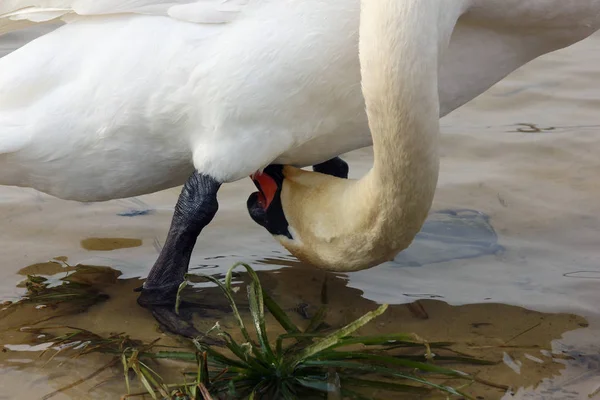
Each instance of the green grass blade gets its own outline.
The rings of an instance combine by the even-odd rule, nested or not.
[[[213,398],[211,395],[211,394],[204,383],[200,382],[199,382],[197,386],[199,389],[201,393],[202,397],[203,400],[213,400]]]
[[[179,315],[179,311],[181,303],[181,294],[182,292],[189,284],[187,280],[184,280],[179,286],[176,294],[175,311],[176,314]]]
[[[355,321],[336,331],[328,335],[319,341],[307,347],[303,350],[292,360],[292,365],[296,365],[303,360],[331,347],[338,343],[342,338],[347,336],[383,313],[387,310],[388,306],[389,305],[385,304],[375,310],[370,312],[369,312]]]
[[[310,339],[323,338],[327,336],[327,334],[323,333],[294,333],[290,334],[283,334],[279,336],[282,340],[289,339]]]
[[[408,348],[421,347],[425,346],[425,343],[413,343],[406,342],[398,344],[390,344],[384,345],[386,351],[390,351],[396,349],[403,349]],[[427,342],[427,346],[428,344],[431,349],[444,349],[452,351],[448,347],[453,345],[453,342]]]
[[[252,357],[249,353],[255,348],[249,343],[249,351],[244,350],[243,345],[238,344],[227,332],[223,332],[219,334],[226,338],[226,346],[252,370],[258,372],[262,374],[268,374],[269,372],[268,366],[270,363],[258,357]]]
[[[131,367],[134,371],[147,391],[148,393],[154,400],[158,400],[156,393],[154,389],[146,377],[141,370],[139,366],[136,362],[132,362]]]
[[[298,398],[293,391],[288,385],[288,384],[284,382],[281,386],[281,390],[280,391],[282,396],[284,400],[297,400]]]
[[[415,336],[410,334],[399,333],[397,334],[393,334],[372,336],[350,337],[342,338],[334,347],[346,346],[347,345],[361,344],[369,346],[384,346],[404,344],[420,346],[424,346],[423,342],[417,340]],[[429,345],[433,346],[435,345],[431,344]]]
[[[183,387],[184,391],[184,393],[188,395],[193,399],[197,398],[197,387],[198,386],[193,383],[188,383],[186,378],[186,374],[185,372],[181,375],[183,375],[184,381]]]
[[[298,352],[302,345],[306,346],[312,342],[316,338],[322,338],[327,335],[324,333],[291,333],[289,334],[285,334],[278,336],[276,344],[277,348],[276,352],[279,357],[283,356],[285,352],[286,353]],[[283,342],[287,339],[295,339],[296,343],[286,347],[287,348],[283,349]]]
[[[325,393],[330,391],[331,389],[330,385],[325,378],[320,379],[307,377],[297,378],[296,377],[295,382],[306,388],[319,391]]]
[[[242,369],[248,368],[248,364],[242,360],[238,361],[239,360],[234,360],[214,350],[209,346],[205,345],[197,340],[193,340],[194,344],[199,351],[205,351],[208,353],[209,357],[216,361],[224,366],[232,367],[236,367]]]
[[[196,361],[196,354],[191,352],[162,351],[159,351],[155,353],[148,352],[140,353],[140,357],[154,358],[159,359],[168,359],[186,361]]]
[[[152,369],[146,364],[139,360],[138,359],[138,364],[141,371],[159,392],[163,396],[168,397],[168,387],[162,382],[162,378],[157,372]]]
[[[468,374],[455,370],[438,366],[428,363],[417,361],[409,360],[399,357],[381,355],[357,352],[338,352],[332,351],[325,354],[319,354],[317,355],[320,360],[365,360],[378,363],[420,370],[426,372],[435,373],[462,378],[470,378]]]
[[[239,266],[244,267],[251,279],[251,283],[247,289],[248,296],[251,314],[260,345],[261,351],[266,358],[274,362],[274,355],[269,343],[266,331],[263,297],[263,290],[256,272],[247,264],[239,262],[233,265],[227,272],[225,285],[228,291],[232,292],[231,282],[233,275],[233,271]]]
[[[269,311],[283,328],[290,334],[295,333],[301,333],[301,330],[293,323],[289,317],[273,299],[265,292],[263,292],[263,299],[265,305]]]
[[[500,363],[500,361],[493,361],[481,359],[470,357],[456,356],[452,356],[436,355],[432,360],[436,362],[445,361],[456,363],[463,363],[479,365],[496,365]],[[415,355],[402,355],[402,358],[415,361],[422,361],[424,357],[423,355],[419,356]]]
[[[140,357],[159,359],[166,359],[186,361],[192,362],[197,360],[195,353],[187,352],[159,351],[160,352],[152,353],[147,352],[143,353],[140,353]],[[226,366],[230,365],[243,368],[247,367],[247,365],[227,357],[206,346],[201,345],[197,347],[199,351],[206,351],[209,356],[209,361],[220,366]]]
[[[404,379],[419,383],[439,390],[446,393],[458,396],[462,396],[468,399],[473,400],[472,397],[451,387],[436,384],[425,379],[417,377],[413,375],[400,372],[390,368],[371,365],[367,365],[354,362],[342,361],[330,361],[326,360],[322,361],[316,360],[306,360],[296,367],[300,368],[311,367],[332,368],[330,367],[346,370],[345,373],[347,376],[349,370],[359,371]]]
[[[251,313],[263,355],[272,362],[274,361],[275,357],[269,343],[266,331],[262,289],[258,281],[253,281],[251,285],[248,288],[248,296]]]
[[[495,365],[500,363],[500,361],[495,361],[473,358],[474,357],[458,356],[446,356],[436,355],[433,361],[447,361],[464,363],[468,363],[482,365]]]
[[[249,354],[252,350],[252,345],[250,344],[241,345],[234,340],[231,335],[225,332],[222,332],[218,334],[225,339],[225,344],[228,349],[237,357],[243,362],[248,365],[251,358]]]
[[[209,275],[200,275],[204,278],[217,285],[221,289],[228,300],[232,309],[235,318],[244,337],[247,342],[252,343],[252,340],[248,333],[248,332],[242,319],[236,304],[233,298],[232,291],[228,287],[224,285],[217,279]],[[230,282],[231,268],[228,273],[229,281],[229,286],[230,288]]]
[[[406,393],[425,394],[430,393],[431,390],[426,388],[411,385],[382,381],[364,379],[360,379],[355,377],[350,377],[346,378],[341,378],[342,387],[366,387],[383,390],[397,392]]]
[[[237,393],[236,390],[235,385],[235,381],[232,379],[229,383],[227,387],[227,390],[229,398],[236,398]]]
[[[325,320],[327,313],[328,310],[326,305],[322,305],[311,319],[308,326],[305,330],[304,332],[307,333],[312,333],[316,331],[319,327]]]
[[[125,382],[127,391],[127,395],[131,393],[130,389],[129,370],[129,366],[126,355],[125,353],[122,353],[121,358],[122,366],[123,364]]]
[[[145,363],[140,360],[138,360],[139,365],[151,373],[159,379],[161,379],[160,375],[155,371],[151,368]]]
[[[198,365],[197,382],[201,383],[205,386],[208,387],[210,383],[208,365],[208,356],[206,351],[198,354],[198,360],[197,358]]]

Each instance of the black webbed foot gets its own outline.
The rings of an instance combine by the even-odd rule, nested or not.
[[[191,322],[191,313],[181,309],[179,314],[176,313],[173,306],[151,306],[149,308],[157,322],[163,330],[191,339],[203,336],[202,332],[198,331]]]

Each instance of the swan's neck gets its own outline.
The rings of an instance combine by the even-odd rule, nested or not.
[[[374,166],[368,174],[358,181],[349,181],[288,169],[282,193],[282,199],[287,219],[296,232],[293,240],[279,239],[298,258],[324,268],[346,271],[368,268],[389,260],[409,245],[421,228],[431,206],[437,182],[439,165],[438,152],[439,128],[438,67],[441,49],[446,48],[455,23],[469,0],[362,0],[359,47],[363,91],[374,148]]]
[[[380,195],[382,217],[396,221],[400,224],[417,223],[430,207],[438,173],[438,154],[439,106],[437,91],[437,36],[432,34],[436,25],[434,17],[436,10],[429,10],[410,1],[384,0],[365,0],[362,6],[360,37],[360,53],[362,84],[369,124],[373,138],[374,166],[367,178],[372,181],[374,191]]]
[[[445,48],[460,12],[460,1],[426,0],[363,0],[362,7],[359,50],[361,66],[362,86],[369,123],[373,139],[374,167],[357,185],[358,195],[371,197],[371,210],[364,210],[375,217],[371,233],[380,246],[379,253],[393,256],[408,246],[421,228],[431,206],[438,178],[439,162],[438,150],[439,134],[438,68],[441,49]]]

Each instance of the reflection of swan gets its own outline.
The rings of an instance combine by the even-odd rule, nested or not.
[[[0,59],[0,184],[27,186],[67,199],[94,201],[133,196],[185,183],[165,246],[146,283],[146,302],[163,301],[165,289],[173,289],[182,278],[198,233],[210,222],[217,209],[216,194],[221,183],[237,180],[271,164],[311,165],[371,143],[360,85],[358,44],[359,0],[200,0],[3,0],[0,6],[0,32],[62,17],[67,24]],[[394,10],[399,37],[415,41],[401,48],[362,48],[364,57],[373,57],[393,69],[369,71],[365,63],[366,87],[377,156],[373,172],[357,183],[333,182],[319,174],[305,175],[291,169],[279,203],[279,192],[264,186],[249,202],[254,217],[277,233],[289,234],[284,215],[301,241],[281,239],[292,252],[325,267],[356,269],[370,266],[388,258],[407,245],[418,230],[429,207],[437,173],[437,118],[466,102],[532,58],[584,38],[596,29],[594,20],[584,20],[600,7],[596,1],[582,0],[566,9],[562,0],[537,1],[515,0],[402,0],[402,10]],[[343,176],[346,172],[338,159],[320,170]],[[438,50],[444,50],[452,33],[449,50],[444,52],[437,88]],[[394,108],[381,114],[380,102],[385,100]],[[384,83],[397,91],[392,97],[380,87]],[[373,6],[394,7],[386,1],[373,1]],[[371,18],[391,18],[372,10]],[[272,206],[262,214],[258,203]],[[315,195],[315,185],[324,189],[323,195]],[[390,41],[389,33],[372,31]]]

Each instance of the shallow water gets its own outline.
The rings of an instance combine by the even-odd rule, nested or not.
[[[595,36],[574,46],[538,59],[515,73],[477,99],[442,120],[443,139],[440,181],[429,224],[414,244],[394,262],[337,278],[330,296],[342,322],[358,316],[379,301],[397,305],[381,324],[394,331],[415,331],[424,338],[492,346],[518,336],[519,344],[530,350],[509,352],[505,364],[482,372],[486,378],[514,386],[515,395],[480,387],[476,393],[486,399],[585,399],[600,386],[600,206],[600,118],[597,111],[600,105],[600,51],[600,36]],[[136,305],[133,290],[151,267],[164,241],[178,188],[138,198],[91,204],[61,201],[32,190],[4,187],[0,189],[0,301],[15,300],[25,292],[19,285],[27,273],[64,277],[64,266],[46,261],[60,256],[70,264],[108,265],[122,274],[101,279],[102,290],[111,296],[108,301],[53,322],[83,327],[102,334],[119,331],[147,341],[160,335],[151,316]],[[254,185],[248,180],[224,186],[219,194],[220,210],[212,224],[204,231],[191,261],[192,271],[220,273],[237,261],[244,261],[265,272],[261,277],[285,305],[315,304],[322,273],[298,264],[261,228],[251,222],[244,204]],[[107,362],[101,355],[67,361],[59,368],[56,359],[45,366],[36,350],[10,346],[0,357],[0,398],[38,398],[95,370]],[[17,329],[49,317],[55,310],[31,307],[19,313],[0,313],[0,342],[5,345],[32,343],[31,335]],[[118,368],[53,398],[115,398],[125,390]],[[346,155],[353,177],[359,177],[372,165],[370,148]],[[0,50],[14,47],[15,35],[0,41]],[[399,305],[420,300],[425,312]],[[552,349],[557,357],[544,356],[543,348]],[[443,210],[466,210],[455,214],[434,213]]]

